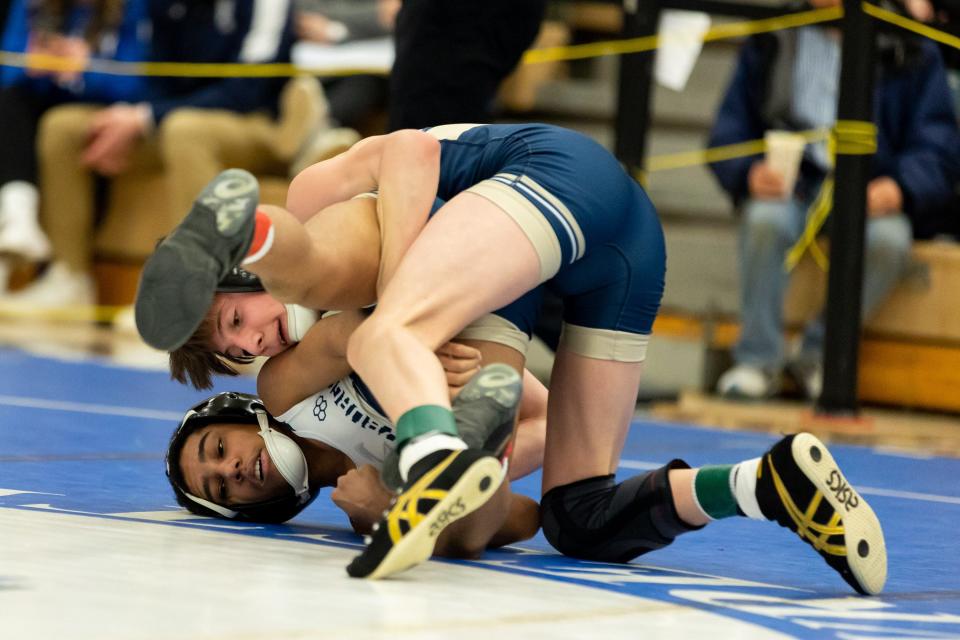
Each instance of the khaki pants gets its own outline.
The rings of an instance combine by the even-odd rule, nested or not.
[[[265,114],[240,114],[230,111],[183,108],[168,115],[154,133],[139,143],[126,172],[164,171],[167,182],[168,201],[174,213],[171,219],[181,219],[188,211],[194,198],[217,173],[228,167],[244,168],[254,173],[285,175],[290,157],[281,157],[276,148],[278,124]],[[90,272],[93,258],[94,220],[94,174],[79,162],[86,146],[92,118],[102,107],[98,105],[70,104],[51,109],[42,118],[38,135],[42,221],[52,243],[55,259],[65,262],[74,272]],[[137,215],[136,209],[126,215]]]

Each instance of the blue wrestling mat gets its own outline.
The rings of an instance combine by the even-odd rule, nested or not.
[[[960,460],[883,452],[860,447],[830,445],[847,476],[870,502],[884,525],[889,557],[889,578],[882,597],[858,598],[808,547],[777,525],[736,518],[713,524],[704,531],[683,536],[673,546],[650,554],[627,566],[573,561],[554,553],[541,536],[516,547],[486,554],[481,561],[454,564],[545,580],[564,582],[715,614],[732,621],[747,622],[771,634],[815,638],[960,638],[960,480]],[[158,527],[214,530],[232,535],[261,537],[291,545],[323,545],[354,550],[361,544],[342,514],[323,494],[292,525],[267,527],[235,524],[180,515],[164,475],[162,457],[170,434],[186,408],[208,395],[170,382],[165,373],[122,368],[99,362],[63,362],[0,349],[0,529],[4,537],[18,535],[3,525],[3,514],[15,511],[74,515],[104,523],[131,521]],[[694,466],[709,463],[730,463],[760,455],[776,438],[768,435],[675,425],[637,419],[630,433],[619,473],[625,477],[680,456]],[[538,497],[539,474],[515,483],[515,490]],[[251,379],[221,382],[216,390],[254,391]],[[4,567],[0,564],[0,610],[4,610]]]

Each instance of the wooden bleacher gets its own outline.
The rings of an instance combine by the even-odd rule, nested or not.
[[[913,264],[908,275],[865,326],[860,351],[859,376],[859,399],[864,402],[938,411],[960,412],[960,302],[954,293],[960,289],[960,245],[948,242],[931,241],[915,243],[912,253]],[[653,334],[680,339],[701,340],[710,349],[729,350],[737,339],[739,327],[735,320],[707,321],[667,310],[657,319]],[[787,331],[792,333],[822,307],[826,277],[810,259],[804,259],[794,272],[786,298],[784,312]]]

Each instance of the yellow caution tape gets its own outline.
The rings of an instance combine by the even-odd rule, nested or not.
[[[18,52],[0,51],[0,65],[56,72],[81,71],[117,75],[155,77],[287,77],[314,73],[325,76],[343,76],[361,74],[385,74],[390,71],[384,68],[318,69],[286,63],[200,63],[178,62],[127,62],[92,59],[81,65],[74,59],[42,54],[26,54]],[[664,36],[654,35],[631,39],[527,50],[522,59],[522,63],[531,64],[635,53],[657,49],[662,38],[683,38],[686,42],[687,36],[668,34]],[[702,41],[713,41],[837,20],[842,17],[842,7],[830,7],[753,21],[716,25],[704,34]]]
[[[828,141],[828,156],[831,166],[831,172],[823,181],[820,191],[808,211],[806,225],[801,236],[788,253],[784,261],[784,269],[789,272],[798,264],[805,252],[809,250],[816,263],[822,270],[827,271],[829,267],[829,261],[815,241],[833,207],[834,179],[832,169],[836,155],[869,155],[876,152],[877,144],[877,127],[870,121],[838,120]]]
[[[864,2],[862,6],[865,13],[879,20],[890,23],[951,47],[960,49],[960,37],[955,36],[893,12],[878,7],[870,3]]]
[[[630,39],[590,43],[579,45],[548,47],[530,50],[523,55],[522,62],[526,64],[532,64],[638,53],[657,49],[662,38],[681,38],[687,42],[687,35],[665,36],[656,34]],[[793,13],[765,19],[717,25],[709,29],[702,38],[703,42],[727,39],[832,21],[842,18],[843,11],[841,6]]]

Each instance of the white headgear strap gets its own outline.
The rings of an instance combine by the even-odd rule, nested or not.
[[[286,304],[285,306],[287,314],[287,327],[289,339],[293,342],[298,342],[302,340],[308,330],[317,322],[318,316],[316,311],[298,305]]]
[[[219,514],[226,518],[231,519],[235,518],[238,514],[238,512],[227,508],[194,495],[184,492],[187,497],[198,504]]]
[[[277,469],[285,480],[294,490],[299,503],[303,503],[309,500],[309,475],[306,457],[301,449],[293,439],[269,427],[269,423],[265,412],[261,410],[255,410],[260,429],[259,434],[263,439],[271,459]]]
[[[300,447],[289,437],[270,428],[266,415],[263,411],[257,410],[256,414],[260,430],[259,434],[263,439],[271,459],[281,475],[294,490],[299,503],[301,504],[309,499],[308,482],[309,477],[306,459]],[[184,491],[185,496],[196,503],[229,519],[235,518],[239,512],[194,495]],[[197,412],[190,411],[185,417],[184,422]]]

